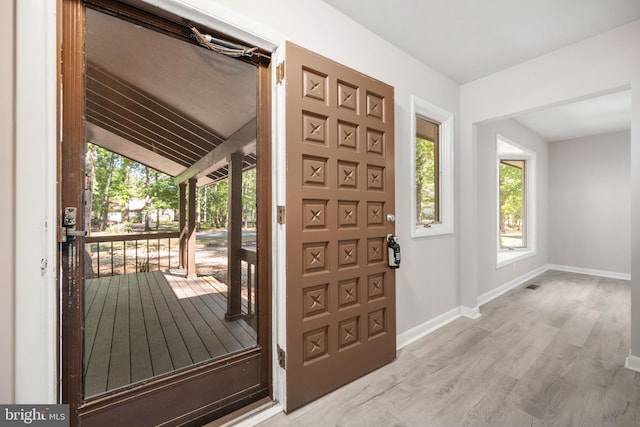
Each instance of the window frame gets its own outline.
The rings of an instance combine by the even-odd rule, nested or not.
[[[411,122],[410,127],[411,145],[411,238],[427,237],[454,233],[454,114],[416,96],[411,95]],[[426,226],[419,224],[416,212],[416,145],[417,129],[416,120],[419,117],[439,124],[437,146],[438,144],[437,187],[439,206],[439,215],[440,221]]]
[[[535,152],[499,134],[496,134],[496,156],[495,189],[496,193],[495,210],[496,218],[495,241],[497,257],[496,269],[512,263],[536,255],[536,230],[537,226],[536,215],[537,206],[536,191],[536,184],[537,168]],[[500,163],[504,160],[520,160],[525,162],[524,171],[524,188],[523,201],[524,217],[523,232],[526,237],[524,241],[525,246],[513,248],[501,247],[500,242]]]

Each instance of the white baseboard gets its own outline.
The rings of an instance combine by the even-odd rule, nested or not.
[[[640,372],[640,357],[629,354],[625,362],[625,368],[636,372]]]
[[[399,334],[396,339],[396,348],[399,350],[436,330],[457,319],[462,316],[461,307],[457,307],[449,311],[427,321],[417,326]]]
[[[479,310],[479,306],[474,307],[460,306],[461,316],[466,317],[473,320],[478,319],[481,315]]]
[[[631,274],[599,270],[576,267],[566,266],[561,265],[549,264],[548,269],[582,274],[616,279],[625,280],[631,280]]]
[[[478,296],[478,305],[480,306],[492,300],[517,287],[536,276],[543,273],[549,269],[550,269],[549,265],[544,265],[512,280],[498,287],[483,294]]]

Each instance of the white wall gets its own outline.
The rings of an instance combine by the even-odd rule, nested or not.
[[[279,44],[286,39],[385,82],[395,87],[396,159],[396,225],[403,252],[402,268],[397,272],[397,331],[401,333],[459,306],[458,270],[458,235],[411,240],[410,185],[409,157],[412,137],[410,133],[410,96],[414,94],[457,115],[459,111],[459,86],[382,40],[319,0],[301,2],[293,0],[276,0],[268,2],[253,0],[180,0],[149,0],[150,3],[195,14],[216,16],[221,20]],[[55,203],[55,190],[45,186],[55,184],[55,172],[46,161],[54,161],[55,135],[51,136],[51,125],[55,130],[55,111],[47,110],[55,89],[55,81],[51,83],[48,66],[55,70],[55,51],[47,44],[42,49],[32,49],[34,45],[43,46],[34,40],[29,48],[26,40],[19,46],[24,54],[18,61],[18,74],[25,85],[17,85],[22,107],[18,112],[18,149],[17,182],[25,182],[19,193],[27,195],[17,201],[18,214],[23,224],[37,224],[28,231],[32,249],[17,246],[17,255],[21,273],[16,277],[16,289],[23,289],[17,294],[18,331],[37,336],[33,341],[20,340],[17,351],[20,361],[17,371],[28,380],[19,391],[21,400],[34,402],[52,399],[50,379],[55,373],[55,347],[48,334],[56,326],[55,305],[55,277],[40,276],[39,261],[55,248],[55,242],[42,227]],[[39,31],[32,35],[46,41],[56,41],[55,28],[51,28],[53,3],[46,0],[20,0],[17,24],[44,23],[33,27]],[[27,153],[33,154],[37,168],[35,177],[26,158]],[[37,120],[30,120],[28,105],[39,115]],[[43,176],[48,180],[44,183],[39,179]],[[275,282],[276,289],[284,284]],[[31,200],[33,209],[27,208]],[[29,78],[33,84],[26,85]]]
[[[549,198],[550,235],[549,246],[549,259],[551,264],[625,274],[630,274],[631,249],[629,236],[631,231],[630,204],[630,131],[626,131],[550,143],[549,148]]]
[[[14,0],[0,2],[0,55],[3,59],[0,63],[0,142],[0,197],[4,202],[4,206],[0,211],[0,234],[3,238],[3,243],[0,247],[0,271],[3,277],[0,283],[0,351],[0,403],[12,403],[14,399],[13,381],[15,344],[14,339],[14,286],[15,276],[13,251],[14,241],[14,151],[14,62]]]
[[[640,20],[627,25],[472,82],[461,86],[461,122],[460,126],[461,198],[461,273],[461,303],[471,306],[477,304],[478,290],[477,272],[478,256],[477,204],[475,195],[477,158],[476,124],[488,120],[504,118],[520,113],[630,87],[632,94],[631,147],[631,218],[640,217],[640,43]],[[633,355],[640,356],[640,225],[637,221],[631,224],[631,273],[632,277],[631,296],[631,350]]]
[[[502,121],[479,124],[477,131],[477,186],[478,210],[477,218],[478,240],[478,296],[482,295],[495,289],[548,263],[548,230],[547,211],[548,187],[547,183],[548,171],[548,143],[511,118]],[[536,218],[535,255],[497,268],[497,235],[498,231],[497,206],[498,205],[496,188],[497,182],[496,138],[498,134],[536,153]]]

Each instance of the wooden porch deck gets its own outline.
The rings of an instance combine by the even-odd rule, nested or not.
[[[212,277],[201,277],[190,279],[168,273],[150,272],[90,279],[86,281],[85,297],[84,376],[86,397],[93,396],[185,367],[255,346],[257,339],[256,331],[244,320],[226,321],[225,316],[227,306],[226,295],[227,286]],[[243,298],[245,309],[247,301]]]

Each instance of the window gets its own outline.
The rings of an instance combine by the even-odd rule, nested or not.
[[[536,160],[535,153],[501,136],[497,135],[497,234],[498,250],[497,263],[498,267],[535,254],[535,164]]]
[[[526,216],[525,203],[526,199],[525,190],[526,160],[501,159],[499,163],[499,197],[500,223],[499,236],[500,248],[526,248]]]
[[[415,165],[416,181],[416,211],[417,223],[422,226],[440,222],[439,191],[440,193],[439,178],[439,164],[438,160],[439,156],[438,144],[439,124],[418,116],[416,118],[416,147],[415,151],[416,159]]]
[[[412,237],[421,237],[453,233],[453,114],[414,96],[412,96],[412,124],[411,128],[412,142],[412,181],[413,185],[412,210]]]

